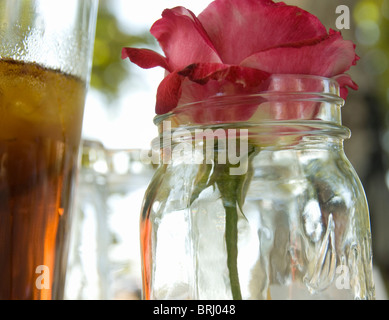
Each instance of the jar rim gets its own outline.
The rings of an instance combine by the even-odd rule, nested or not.
[[[242,94],[228,94],[222,93],[211,96],[204,100],[189,102],[180,104],[171,111],[154,117],[154,124],[157,125],[163,121],[173,116],[204,104],[213,105],[231,103],[229,104],[237,103],[238,101],[246,103],[255,103],[263,99],[271,99],[275,100],[281,96],[285,97],[287,96],[291,99],[301,99],[303,95],[305,100],[319,101],[324,101],[338,105],[343,106],[345,101],[340,96],[340,87],[336,79],[316,75],[300,74],[272,74],[268,79],[264,81],[264,85],[256,93]],[[225,102],[227,98],[229,102]]]

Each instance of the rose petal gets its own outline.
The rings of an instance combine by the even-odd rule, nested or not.
[[[174,109],[178,104],[181,94],[181,87],[183,79],[176,71],[167,75],[162,81],[159,86],[157,90],[156,109],[156,113],[160,115],[167,113]]]
[[[195,63],[188,66],[179,72],[180,75],[187,77],[192,81],[201,84],[206,84],[210,79],[214,73],[227,68],[228,66],[224,64],[220,63]]]
[[[268,118],[275,120],[289,120],[314,119],[320,109],[319,110],[320,104],[313,99],[312,101],[309,93],[305,98],[302,93],[322,92],[323,88],[322,77],[317,77],[313,78],[306,76],[301,76],[290,74],[285,75],[271,75],[267,80],[263,82],[260,88],[261,92],[265,94],[266,101],[260,105],[258,115],[262,118]],[[299,96],[295,94],[299,92]]]
[[[122,59],[129,58],[132,62],[136,64],[140,67],[146,69],[153,68],[159,66],[164,68],[170,72],[167,62],[166,58],[158,53],[148,49],[126,48],[122,48]]]
[[[179,70],[195,62],[221,62],[220,58],[208,36],[201,24],[192,12],[182,7],[176,7],[176,8],[163,10],[162,19],[155,22],[150,31],[158,41],[168,59],[169,65],[172,70]]]
[[[270,75],[269,73],[256,69],[239,66],[232,66],[223,64],[209,63],[197,63],[191,65],[187,67],[183,70],[179,72],[180,75],[187,76],[191,80],[198,83],[202,84],[206,84],[210,80],[225,80],[231,83],[240,85],[245,88],[250,87],[256,87],[260,85],[263,80],[267,79]]]
[[[334,77],[332,78],[337,81],[340,87],[340,96],[345,100],[347,99],[348,93],[348,87],[354,90],[358,90],[358,85],[352,80],[350,75],[346,74],[342,74]]]
[[[209,81],[206,86],[197,83],[192,81],[186,77],[182,82],[181,91],[181,95],[179,100],[178,105],[182,105],[199,101],[203,101],[209,98],[217,95],[221,93],[222,89],[226,82]]]
[[[224,63],[234,65],[238,65],[242,60],[255,53],[266,49],[287,43],[296,42],[321,36],[326,35],[327,31],[317,17],[297,7],[287,5],[283,3],[275,3],[270,0],[216,0],[209,5],[198,17]]]
[[[241,95],[245,93],[242,87],[232,85],[231,83],[225,80],[209,80],[206,85],[201,85],[186,78],[182,83],[182,93],[178,105],[177,112],[187,112],[184,110],[188,110],[188,116],[196,122],[199,123],[216,123],[231,122],[248,121],[255,112],[258,106],[258,102],[254,103],[246,103],[240,99]],[[193,101],[197,103],[195,107],[192,106],[188,109],[182,107],[187,103],[193,103]],[[230,96],[230,99],[220,96],[224,96],[224,92],[229,92]],[[234,90],[234,94],[230,93]]]
[[[241,64],[243,66],[260,69],[273,74],[304,74],[317,75],[325,77],[332,77],[338,74],[342,74],[358,61],[358,57],[355,53],[355,45],[350,41],[344,40],[341,36],[340,32],[331,32],[330,35],[322,39],[322,37],[303,42],[294,43],[256,53],[244,60]]]

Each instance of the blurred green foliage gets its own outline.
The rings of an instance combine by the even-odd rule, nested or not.
[[[380,92],[383,98],[386,102],[387,110],[389,103],[389,0],[384,0],[382,3],[381,11],[383,14],[382,19],[380,25],[381,34],[380,35],[379,47],[383,53],[382,57],[383,57],[384,70],[380,78]]]
[[[365,68],[365,72],[371,76],[376,82],[373,88],[381,101],[383,108],[382,112],[385,113],[389,110],[388,92],[389,88],[389,27],[389,0],[359,0],[356,4],[354,10],[354,16],[357,26],[356,34],[358,39],[364,47],[363,64]]]
[[[130,34],[131,30],[122,30],[112,9],[112,3],[110,4],[110,0],[100,0],[97,21],[93,63],[91,79],[91,87],[102,93],[110,101],[114,101],[118,96],[121,82],[131,76],[128,64],[121,59],[121,51],[123,46],[135,46],[140,47],[145,46],[149,47],[155,45],[155,40],[147,30],[139,34]]]

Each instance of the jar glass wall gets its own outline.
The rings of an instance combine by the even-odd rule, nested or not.
[[[281,75],[271,77],[267,91],[248,96],[221,96],[189,105],[179,107],[172,113],[156,118],[161,136],[155,140],[155,150],[160,149],[160,164],[150,184],[145,197],[141,220],[141,240],[143,268],[143,296],[147,299],[373,299],[375,295],[372,277],[372,260],[370,227],[368,207],[363,188],[355,171],[344,153],[342,141],[350,136],[350,131],[341,125],[341,108],[344,102],[339,96],[339,87],[334,80],[319,77],[292,75]]]

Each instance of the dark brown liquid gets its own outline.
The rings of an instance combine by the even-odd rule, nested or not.
[[[76,170],[85,95],[85,83],[76,78],[56,71],[43,68],[35,64],[18,62],[10,60],[0,60],[0,299],[61,299],[66,263],[66,239],[69,234],[69,208],[72,191],[72,184]]]

